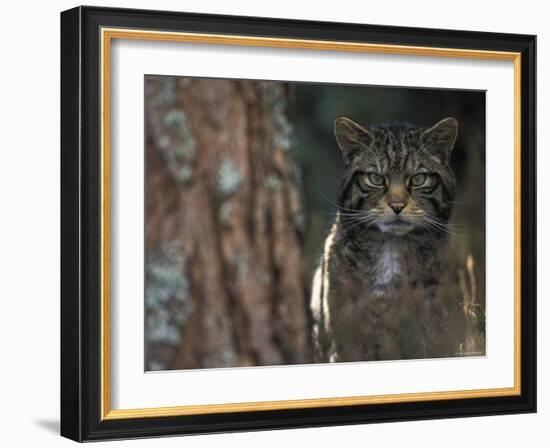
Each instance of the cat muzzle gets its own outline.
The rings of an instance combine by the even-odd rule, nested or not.
[[[402,218],[395,214],[395,218],[385,221],[379,224],[379,229],[385,233],[389,233],[400,236],[405,234],[412,230],[415,226],[410,222]]]

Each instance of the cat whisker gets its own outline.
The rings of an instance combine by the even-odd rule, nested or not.
[[[428,215],[424,215],[420,221],[434,229],[452,236],[462,237],[464,238],[468,236],[463,233],[455,231],[450,228],[449,227],[448,223],[445,223],[440,220],[433,218]]]
[[[331,205],[337,209],[340,210],[351,212],[356,212],[357,210],[344,207],[334,202],[321,193],[321,196]]]
[[[447,222],[443,221],[435,216],[423,211],[423,215],[428,217],[428,218],[446,226],[450,228],[463,227],[469,223],[467,221],[461,222]]]
[[[353,219],[345,220],[349,223],[352,223],[352,225],[348,227],[344,226],[343,229],[348,232],[355,228],[359,226],[364,226],[368,227],[373,225],[379,220],[380,216],[371,212],[366,212],[365,216]]]
[[[359,216],[363,214],[360,212],[354,213],[350,212],[334,211],[323,211],[321,213],[333,216],[339,215],[344,217],[351,216]]]

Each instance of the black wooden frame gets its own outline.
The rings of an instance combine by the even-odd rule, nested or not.
[[[79,441],[218,432],[301,427],[532,412],[536,411],[536,100],[536,36],[303,21],[122,9],[79,7],[61,13],[61,370],[61,435]],[[304,409],[113,420],[101,420],[100,415],[100,176],[100,27],[120,27],[124,28],[323,40],[521,52],[521,280],[521,395],[497,397]]]

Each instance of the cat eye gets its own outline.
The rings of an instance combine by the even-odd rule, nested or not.
[[[381,188],[385,183],[385,177],[376,173],[363,173],[357,177],[357,184],[362,191],[366,193],[369,188]]]
[[[384,177],[376,173],[368,173],[367,176],[368,183],[373,186],[378,187],[384,185],[385,181]]]
[[[414,187],[419,187],[423,186],[428,182],[429,178],[429,176],[425,173],[418,173],[410,178],[410,184]]]

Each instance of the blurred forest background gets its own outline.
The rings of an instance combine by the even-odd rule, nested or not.
[[[310,283],[332,220],[338,178],[342,167],[341,156],[333,135],[333,120],[343,114],[365,125],[396,121],[429,126],[450,115],[459,120],[459,135],[451,158],[458,185],[452,221],[453,226],[449,254],[450,267],[447,303],[457,340],[455,356],[485,354],[485,92],[473,91],[340,85],[154,76],[145,76],[146,166],[145,369],[150,370],[231,367],[306,363],[312,362],[309,305]]]

